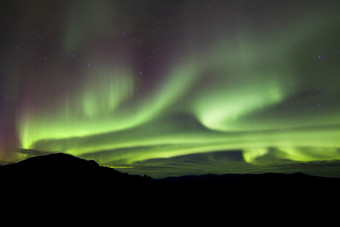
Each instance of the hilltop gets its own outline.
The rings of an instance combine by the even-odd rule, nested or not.
[[[124,219],[131,217],[142,217],[146,215],[152,215],[161,216],[173,212],[181,217],[189,211],[209,216],[251,207],[258,203],[284,206],[296,203],[303,205],[318,201],[325,201],[324,198],[331,198],[340,188],[340,179],[336,179],[310,176],[302,173],[288,174],[269,173],[265,174],[232,174],[218,175],[210,174],[194,176],[171,177],[157,180],[147,176],[130,175],[111,168],[100,166],[94,161],[81,159],[70,155],[60,153],[30,158],[15,164],[9,164],[0,167],[0,176],[2,180],[1,192],[3,196],[2,205],[8,213],[29,217],[36,216],[47,218],[57,217],[62,218],[91,216],[96,217],[115,214],[115,218]],[[220,206],[225,206],[222,210]]]

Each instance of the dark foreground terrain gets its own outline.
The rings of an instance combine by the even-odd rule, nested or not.
[[[90,218],[118,220],[128,223],[148,223],[148,220],[158,218],[162,224],[176,220],[180,221],[187,220],[198,223],[204,220],[229,219],[240,218],[239,221],[250,221],[248,214],[264,215],[261,218],[275,215],[283,219],[294,215],[299,216],[303,213],[308,213],[310,219],[313,213],[333,206],[338,207],[337,199],[340,194],[340,179],[325,178],[306,175],[301,173],[291,174],[279,174],[239,175],[235,174],[191,176],[176,177],[156,180],[146,176],[137,176],[124,174],[110,168],[99,166],[96,162],[84,160],[70,155],[62,154],[53,154],[28,159],[19,163],[0,166],[1,188],[1,199],[2,217],[6,220],[14,217],[53,220],[67,220],[74,218],[85,220]]]

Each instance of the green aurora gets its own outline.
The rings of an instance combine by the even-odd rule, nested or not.
[[[123,17],[118,5],[107,1],[98,1],[95,6],[88,0],[80,7],[70,6],[71,13],[64,16],[70,23],[61,28],[60,42],[65,55],[71,56],[68,61],[78,60],[77,69],[72,68],[71,63],[63,62],[59,70],[42,67],[36,71],[28,71],[26,76],[36,73],[40,74],[32,78],[34,85],[17,83],[19,96],[24,97],[13,109],[20,153],[14,152],[21,159],[27,157],[26,152],[63,152],[88,159],[132,173],[147,174],[158,177],[209,172],[232,172],[236,173],[297,170],[296,165],[308,172],[307,164],[340,161],[340,85],[339,81],[340,69],[340,14],[334,7],[336,1],[329,1],[318,9],[315,2],[307,9],[301,6],[292,9],[293,1],[277,1],[277,7],[259,0],[256,6],[248,1],[234,1],[220,10],[219,1],[199,5],[188,1],[181,4],[176,1],[168,1],[171,6],[163,6],[155,1],[146,6],[136,3],[136,7],[152,18],[144,19],[143,30],[136,33],[142,37],[129,36],[138,26],[139,17],[124,19],[123,30],[117,27],[117,18]],[[161,48],[168,43],[167,35],[180,41],[161,55],[162,68],[153,71],[141,70],[147,63],[136,63],[135,46],[150,44],[153,49]],[[101,54],[101,46],[112,38],[115,53]],[[153,13],[168,7],[176,8],[176,12],[154,18]],[[204,23],[196,20],[194,14],[202,10],[206,16]],[[33,104],[31,93],[44,100]],[[319,172],[313,169],[312,174],[337,176],[339,175]],[[178,26],[171,18],[177,15],[180,21]],[[255,8],[263,6],[262,14],[255,12]],[[157,23],[167,31],[157,32]],[[93,20],[90,29],[83,21]],[[53,56],[55,62],[62,62],[62,58]],[[120,16],[111,16],[109,8]],[[158,172],[162,167],[166,169],[170,162],[172,167]],[[183,159],[187,161],[179,161],[177,167],[173,162]],[[117,36],[130,41],[117,40]],[[217,153],[225,154],[222,159]],[[39,2],[44,8],[46,3]],[[232,158],[237,153],[237,160]]]

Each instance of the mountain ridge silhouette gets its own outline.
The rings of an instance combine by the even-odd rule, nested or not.
[[[275,205],[279,204],[283,205],[298,202],[305,205],[317,201],[324,201],[333,197],[340,190],[340,179],[310,176],[303,173],[287,174],[274,173],[256,174],[227,174],[221,175],[209,174],[194,176],[171,177],[160,179],[154,179],[148,176],[130,175],[108,167],[101,166],[94,161],[81,159],[67,154],[59,153],[29,158],[17,163],[0,166],[2,205],[8,213],[31,217],[35,215],[46,218],[68,218],[72,216],[81,217],[87,216],[98,217],[114,214],[121,219],[128,219],[132,217],[143,217],[151,214],[161,216],[175,211],[181,217],[189,210],[206,216],[219,214],[221,210],[214,204],[229,204],[222,212],[240,209],[244,206],[260,203]]]

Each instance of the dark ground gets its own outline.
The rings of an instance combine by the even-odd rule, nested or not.
[[[22,219],[56,221],[75,219],[82,220],[94,219],[99,220],[105,219],[133,224],[154,223],[159,219],[159,225],[166,223],[213,223],[217,220],[245,222],[249,223],[275,217],[275,221],[284,221],[293,217],[303,217],[309,220],[320,216],[320,212],[330,209],[329,215],[337,212],[338,198],[340,194],[340,179],[334,178],[325,178],[306,175],[302,173],[290,174],[277,174],[273,173],[241,175],[236,174],[189,176],[168,178],[155,180],[148,176],[128,175],[107,167],[99,166],[96,162],[84,160],[70,155],[62,154],[53,154],[28,159],[19,163],[6,165],[0,167],[2,206],[2,216],[4,220],[16,221],[18,216]]]

